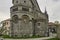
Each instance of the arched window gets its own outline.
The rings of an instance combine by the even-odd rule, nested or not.
[[[13,22],[17,23],[18,21],[18,16],[16,15],[15,14],[12,18]]]
[[[28,22],[29,20],[29,16],[25,15],[23,15],[22,18],[24,22]]]
[[[29,19],[29,16],[25,15],[23,15],[22,18],[25,19]]]

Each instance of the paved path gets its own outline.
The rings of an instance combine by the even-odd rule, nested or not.
[[[5,40],[44,40],[52,38],[55,38],[53,37],[44,37],[42,38],[38,38],[26,39],[2,39]]]

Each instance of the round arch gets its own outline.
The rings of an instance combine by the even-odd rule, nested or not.
[[[12,21],[16,23],[18,22],[18,15],[13,15],[12,17]]]
[[[26,23],[28,23],[30,19],[28,15],[22,15],[22,20]]]
[[[22,15],[22,19],[30,19],[28,15]]]

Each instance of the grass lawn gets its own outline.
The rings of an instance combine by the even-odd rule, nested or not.
[[[50,40],[60,40],[60,39],[56,38],[51,38],[53,39],[47,39]]]
[[[36,36],[34,36],[28,37],[30,36],[27,37],[26,35],[21,37],[16,37],[18,36],[14,37],[11,37],[7,35],[5,35],[1,37],[5,38],[12,39],[23,39],[34,38],[40,38],[44,36],[38,36],[40,35]]]

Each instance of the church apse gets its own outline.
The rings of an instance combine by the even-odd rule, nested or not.
[[[20,37],[21,36],[27,35],[28,36],[38,35],[41,36],[45,36],[45,32],[47,31],[48,24],[47,26],[48,22],[48,17],[47,19],[46,14],[41,12],[41,10],[40,10],[36,0],[13,0],[13,6],[10,8],[11,12],[10,10],[11,14],[11,35]],[[44,21],[44,19],[45,19],[45,20]]]

